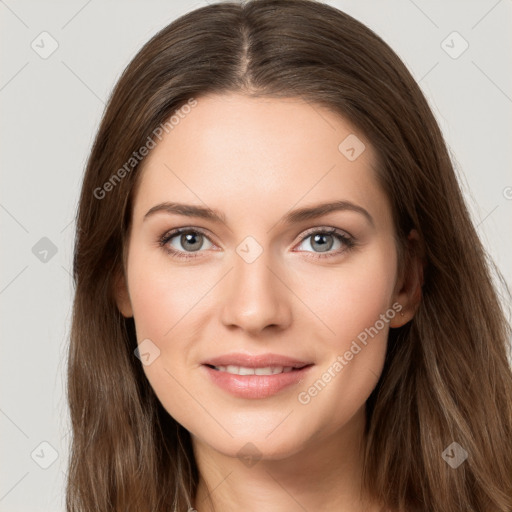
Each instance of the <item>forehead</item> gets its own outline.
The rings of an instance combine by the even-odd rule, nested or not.
[[[386,200],[378,186],[375,173],[376,155],[368,140],[341,116],[323,107],[295,98],[254,98],[237,94],[199,96],[196,106],[192,108],[166,133],[142,163],[140,181],[135,200],[134,215],[142,215],[157,202],[178,201],[201,204],[223,211],[235,210],[242,215],[262,214],[266,212],[284,212],[299,202],[304,204],[312,202],[343,199],[384,209]]]

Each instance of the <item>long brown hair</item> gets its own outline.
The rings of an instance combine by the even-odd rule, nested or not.
[[[421,303],[412,322],[391,331],[383,374],[368,401],[363,489],[392,511],[465,512],[512,511],[512,375],[508,353],[510,328],[492,283],[491,265],[470,220],[442,134],[422,92],[397,55],[370,29],[337,9],[313,0],[253,0],[244,4],[223,2],[192,11],[165,27],[144,46],[122,74],[110,98],[88,161],[79,202],[74,260],[75,295],[68,367],[68,396],[73,434],[67,484],[67,511],[120,511],[183,512],[192,506],[199,476],[188,432],[165,411],[150,386],[134,351],[137,346],[133,320],[124,318],[118,310],[113,292],[116,280],[123,271],[123,252],[130,225],[133,194],[139,167],[133,156],[179,108],[207,93],[241,92],[250,96],[297,97],[340,114],[367,135],[379,158],[378,179],[391,201],[399,252],[406,251],[406,238],[411,229],[417,229],[422,244],[425,269]],[[468,453],[467,459],[455,470],[442,454],[454,441]]]

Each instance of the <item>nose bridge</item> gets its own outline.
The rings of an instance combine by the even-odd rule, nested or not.
[[[225,325],[236,325],[245,330],[257,332],[270,325],[283,327],[289,322],[291,315],[286,297],[286,288],[276,276],[278,271],[269,251],[247,239],[246,243],[242,242],[237,248],[237,254],[233,255],[234,268],[229,277],[229,281],[223,299],[222,320]]]

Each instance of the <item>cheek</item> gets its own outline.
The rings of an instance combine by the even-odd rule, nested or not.
[[[200,326],[195,323],[194,319],[201,307],[201,300],[208,292],[211,280],[199,279],[198,272],[175,268],[170,272],[170,265],[165,263],[165,257],[148,257],[135,249],[130,255],[128,278],[131,302],[135,321],[137,341],[150,347],[152,358],[149,364],[142,365],[144,372],[154,392],[165,409],[187,429],[193,429],[201,410],[195,410],[191,403],[197,392],[190,382],[190,376],[194,370],[190,353],[192,338],[200,332]],[[149,346],[145,340],[151,340]]]
[[[316,271],[316,276],[309,276],[303,285],[303,290],[308,298],[308,304],[329,329],[330,333],[325,339],[332,341],[332,346],[341,349],[365,329],[375,324],[381,314],[385,313],[391,306],[395,283],[396,256],[392,246],[387,245],[378,246],[360,255],[356,255],[345,263],[336,268],[323,273]]]
[[[319,351],[321,363],[312,376],[302,386],[297,399],[304,411],[304,428],[312,428],[319,422],[334,428],[347,422],[364,404],[377,383],[384,364],[390,320],[398,313],[391,307],[395,281],[395,259],[393,251],[380,249],[373,252],[368,252],[364,258],[354,259],[354,263],[338,269],[337,274],[327,281],[322,296],[318,285],[309,295],[316,298],[314,306],[331,331],[329,335],[323,338]]]
[[[393,288],[393,283],[390,278],[378,273],[373,273],[369,271],[347,276],[344,281],[332,294],[337,298],[329,303],[329,315],[334,325],[333,330],[337,333],[336,337],[342,340],[352,339],[356,337],[367,328],[373,325],[390,306]]]
[[[210,290],[212,279],[199,269],[171,266],[164,255],[145,259],[144,254],[138,255],[134,252],[128,271],[128,277],[132,307],[137,329],[137,336],[139,340],[146,338],[154,338],[163,342],[174,335],[184,325],[191,319],[189,315],[201,310],[201,303]]]

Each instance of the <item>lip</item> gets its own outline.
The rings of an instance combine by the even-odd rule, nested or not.
[[[237,366],[242,366],[250,368],[254,368],[272,366],[278,366],[300,368],[304,366],[314,364],[310,361],[304,360],[300,360],[290,357],[282,355],[270,353],[255,355],[240,353],[231,353],[208,359],[202,362],[203,365],[222,366],[234,365]]]
[[[271,396],[302,381],[313,365],[313,363],[275,354],[265,354],[252,356],[247,354],[234,353],[209,359],[203,363],[201,367],[211,381],[225,391],[237,397],[248,399],[263,399]],[[272,366],[294,367],[292,371],[285,373],[266,375],[237,375],[211,368],[207,365],[220,366],[232,365],[252,368]]]

